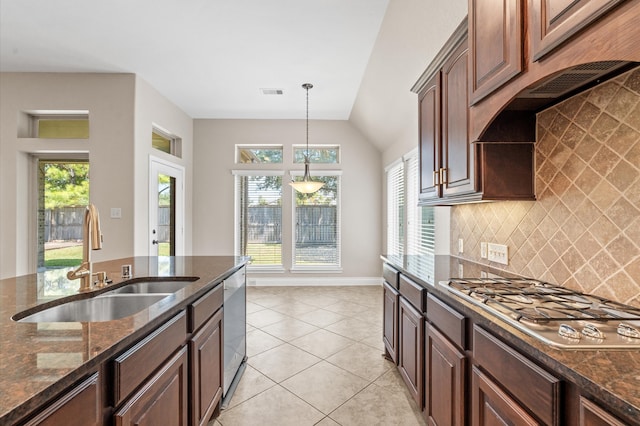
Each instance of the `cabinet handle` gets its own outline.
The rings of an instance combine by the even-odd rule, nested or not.
[[[446,168],[442,168],[439,170],[440,176],[440,182],[441,184],[445,184],[448,183],[447,180],[448,176],[447,175],[447,170]]]
[[[433,173],[433,185],[434,187],[440,184],[440,175],[439,171],[434,170]]]

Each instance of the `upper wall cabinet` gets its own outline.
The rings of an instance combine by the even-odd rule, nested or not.
[[[522,0],[469,0],[469,36],[470,44],[469,67],[471,74],[471,104],[475,103],[523,71],[523,35],[524,31],[522,23]]]
[[[535,62],[551,51],[578,31],[591,23],[608,11],[625,0],[528,0],[528,10],[532,55]]]
[[[419,198],[421,205],[448,205],[485,200],[535,199],[533,184],[533,147],[531,143],[470,144],[468,139],[469,117],[469,73],[467,23],[465,19],[411,90],[419,94],[419,138],[421,191]]]
[[[469,61],[470,83],[469,142],[535,142],[535,113],[540,111],[598,82],[614,76],[640,61],[638,42],[640,38],[640,0],[469,0]],[[527,138],[519,137],[524,122]]]

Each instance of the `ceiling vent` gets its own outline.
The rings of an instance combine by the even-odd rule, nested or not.
[[[261,88],[260,90],[263,95],[283,95],[284,91],[283,89],[265,88]]]
[[[530,87],[521,93],[517,98],[557,98],[584,86],[630,63],[623,61],[602,61],[579,65],[568,69],[546,79],[534,86]]]

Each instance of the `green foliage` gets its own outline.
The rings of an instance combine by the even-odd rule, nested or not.
[[[82,245],[49,250],[45,250],[45,265],[47,268],[76,266],[82,264]]]
[[[89,164],[85,162],[81,163],[57,162],[40,162],[40,170],[44,177],[45,203],[45,208],[50,209],[58,207],[71,206],[81,206],[89,204]]]

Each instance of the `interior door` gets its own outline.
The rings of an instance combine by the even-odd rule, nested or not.
[[[175,256],[184,254],[184,168],[157,158],[151,157],[150,162],[149,213],[149,256]]]

